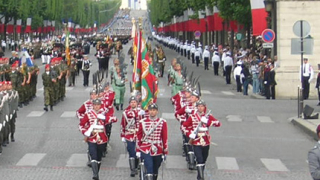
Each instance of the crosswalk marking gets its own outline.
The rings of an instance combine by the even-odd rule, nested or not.
[[[162,113],[162,118],[167,119],[175,119],[174,113]]]
[[[67,111],[63,112],[63,114],[59,117],[64,117],[62,118],[69,117],[75,117],[76,115],[75,111]]]
[[[257,116],[258,121],[260,121],[262,123],[274,123],[274,121],[272,121],[270,117],[266,116]]]
[[[38,117],[42,116],[45,112],[43,111],[32,111],[26,116],[29,117]]]
[[[19,161],[16,165],[19,166],[37,166],[40,161],[44,158],[46,154],[44,153],[27,153],[29,154],[25,154]]]
[[[235,94],[230,91],[221,91],[223,94],[232,96],[235,95]]]
[[[221,170],[239,170],[239,167],[237,162],[235,158],[231,157],[216,157],[216,161],[218,169]]]
[[[241,122],[242,121],[242,117],[241,119],[240,115],[229,115],[226,117],[229,122]]]
[[[88,160],[87,155],[88,154],[72,154],[70,158],[68,160],[66,164],[67,167],[85,167]]]
[[[260,160],[269,171],[275,171],[282,172],[289,171],[286,166],[282,163],[280,159],[273,159],[261,158]]]
[[[212,94],[210,91],[206,90],[201,90],[201,94]]]

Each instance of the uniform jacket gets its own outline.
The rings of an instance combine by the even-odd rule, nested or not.
[[[121,133],[120,135],[123,139],[123,137],[127,140],[132,142],[135,141],[137,128],[138,128],[138,123],[141,119],[141,116],[138,115],[140,108],[137,108],[133,109],[129,106],[122,114],[121,125]]]
[[[85,134],[90,128],[92,126],[94,127],[90,135],[87,140],[92,143],[103,144],[108,142],[108,138],[106,134],[106,132],[105,125],[109,123],[114,119],[112,118],[106,118],[106,120],[102,120],[97,118],[98,114],[105,112],[101,109],[100,111],[96,113],[94,110],[91,110],[85,113],[84,117],[81,120],[79,126],[79,128],[82,134]]]
[[[210,145],[211,139],[208,128],[211,126],[219,127],[221,125],[220,122],[211,115],[206,116],[206,114],[201,115],[196,111],[195,113],[191,114],[187,120],[183,123],[182,128],[183,132],[188,138],[190,134],[193,133],[197,132],[196,135],[196,137],[193,142],[193,145],[200,146],[206,146]],[[204,117],[208,118],[208,122],[206,124],[201,122],[201,118]]]
[[[93,105],[92,100],[88,99],[90,100],[85,101],[81,106],[76,112],[77,116],[80,120],[84,117],[85,113],[93,109]]]
[[[104,106],[107,110],[108,109],[109,114],[113,115],[114,114],[114,110],[113,103],[115,96],[115,92],[111,90],[109,90],[105,92],[104,93],[102,100],[103,99]]]
[[[136,152],[142,152],[146,154],[150,154],[152,156],[156,156],[165,154],[166,156],[168,153],[168,139],[167,124],[166,120],[165,120],[161,118],[157,118],[153,120],[148,117],[143,119],[139,122],[139,127],[137,133],[137,140]]]
[[[308,160],[310,173],[313,179],[316,180],[320,180],[320,143],[318,140],[318,143],[309,151],[308,156]]]

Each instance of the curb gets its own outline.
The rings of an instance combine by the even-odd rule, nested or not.
[[[309,122],[311,121],[306,120],[296,117],[291,117],[293,118],[289,118],[289,119],[293,125],[297,126],[298,127],[307,134],[311,137],[316,140],[318,140],[317,134],[316,134],[315,130],[317,126],[316,124]]]

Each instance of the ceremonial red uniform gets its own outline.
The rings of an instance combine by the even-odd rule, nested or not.
[[[192,145],[199,146],[206,146],[210,145],[211,138],[209,132],[208,127],[213,126],[218,127],[221,125],[220,122],[211,115],[211,114],[207,116],[206,115],[204,112],[201,116],[197,111],[195,113],[191,114],[187,120],[182,124],[183,128],[183,130],[186,136],[189,137],[191,133],[195,133],[196,131],[196,137],[193,141]],[[204,117],[208,119],[208,121],[206,124],[202,122],[201,123],[201,118]]]
[[[146,154],[150,154],[151,156],[166,155],[168,154],[167,123],[165,119],[159,118],[153,120],[148,117],[149,118],[142,119],[139,123],[138,127],[139,126],[137,134],[137,145],[136,152],[142,152]]]
[[[175,114],[176,119],[180,122],[181,126],[182,124],[182,123],[186,121],[189,116],[189,114],[191,114],[195,112],[195,106],[189,102],[187,102],[186,105],[179,109]],[[186,112],[186,110],[188,111],[188,110],[192,112]]]
[[[116,118],[114,117],[108,116],[110,117],[106,117],[106,120],[102,120],[97,118],[98,114],[103,112],[102,108],[99,112],[99,113],[97,113],[93,110],[88,111],[81,120],[79,126],[79,128],[83,135],[84,133],[88,131],[91,126],[93,126],[93,129],[90,136],[87,140],[92,143],[102,144],[107,143],[108,139],[107,134],[106,136],[105,125],[107,124],[116,121]]]
[[[82,104],[82,105],[76,112],[77,116],[80,120],[84,117],[85,113],[93,109],[93,104],[91,99],[90,99],[86,101]]]
[[[121,126],[121,135],[120,133],[121,138],[125,138],[126,140],[131,142],[135,141],[136,137],[135,138],[138,125],[138,123],[141,118],[138,114],[140,110],[140,108],[137,108],[133,109],[129,106],[123,113],[122,115]]]
[[[113,104],[115,96],[115,92],[111,90],[107,90],[109,91],[104,91],[103,99],[103,103],[105,108],[108,109],[109,114],[112,114],[113,116],[114,112],[114,108]]]

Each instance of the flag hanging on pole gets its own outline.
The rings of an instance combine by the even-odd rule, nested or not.
[[[134,66],[132,79],[133,83],[133,89],[137,91],[141,91],[141,60],[142,62],[141,55],[141,39],[142,39],[141,35],[141,31],[139,30],[137,33],[137,34],[134,39],[133,45],[134,61]]]
[[[266,29],[267,27],[267,23],[266,19],[268,15],[266,11],[265,10],[265,5],[263,0],[250,0],[251,5],[252,19],[252,25],[253,33],[251,33],[255,36],[257,36],[261,35],[262,31]]]
[[[66,31],[65,35],[66,33],[65,48],[66,48],[65,51],[65,55],[68,67],[69,65],[70,67],[71,61],[70,53],[69,42],[69,30],[67,27],[65,31]]]

